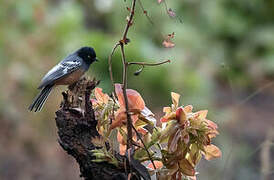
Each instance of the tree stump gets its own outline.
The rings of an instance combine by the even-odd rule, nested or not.
[[[95,150],[95,146],[92,143],[92,137],[100,136],[96,128],[97,123],[92,106],[90,99],[90,95],[92,91],[100,82],[95,80],[90,80],[83,78],[78,82],[74,85],[69,87],[67,91],[62,93],[64,98],[61,104],[60,108],[56,113],[56,127],[57,125],[59,139],[58,140],[61,147],[65,150],[67,154],[73,156],[79,165],[80,169],[80,177],[82,177],[86,180],[102,180],[115,179],[119,180],[128,179],[128,174],[127,173],[128,169],[127,165],[128,163],[126,156],[122,156],[117,153],[117,157],[121,162],[125,162],[123,168],[115,166],[106,162],[102,162],[100,163],[91,161],[95,158],[90,150]],[[133,179],[142,179],[136,175]]]

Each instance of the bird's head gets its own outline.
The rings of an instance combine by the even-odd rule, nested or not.
[[[98,59],[96,59],[96,54],[93,48],[89,47],[84,47],[80,48],[78,51],[77,49],[77,53],[86,63],[90,64],[94,62],[94,61],[98,61]]]

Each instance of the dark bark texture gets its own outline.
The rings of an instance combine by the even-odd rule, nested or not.
[[[97,121],[96,121],[90,98],[91,91],[97,86],[99,82],[94,80],[88,80],[84,78],[78,82],[74,85],[69,87],[69,90],[63,93],[64,100],[62,101],[60,109],[56,113],[56,125],[57,125],[59,140],[58,138],[59,143],[66,153],[74,157],[79,165],[80,169],[80,176],[87,180],[102,180],[115,179],[120,180],[127,179],[128,176],[126,172],[127,166],[120,168],[106,162],[96,163],[91,161],[95,158],[92,154],[91,150],[95,149],[95,147],[92,143],[91,139],[99,135],[96,129]],[[127,158],[123,156],[116,155],[122,163],[127,164]],[[141,179],[136,177],[133,179]]]

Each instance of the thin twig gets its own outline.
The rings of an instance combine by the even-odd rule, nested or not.
[[[157,66],[163,64],[172,62],[170,60],[166,60],[158,63],[153,63],[139,62],[129,62],[127,63],[128,67],[130,65],[135,65],[150,66]]]
[[[127,44],[127,35],[129,28],[132,24],[133,17],[134,17],[136,2],[136,0],[132,0],[132,5],[130,11],[130,15],[123,34],[122,39],[121,41],[120,39],[120,44],[122,57],[123,67],[123,94],[125,102],[127,119],[127,149],[131,148],[132,146],[132,124],[131,115],[130,117],[129,112],[128,101],[126,92],[127,86],[127,63],[124,50],[124,44]]]
[[[150,160],[152,163],[155,170],[156,170],[156,167],[152,158],[145,144],[140,135],[134,126],[132,126],[132,127],[137,135],[137,136],[141,141],[144,147],[144,148],[146,151],[148,155]]]
[[[123,88],[122,86],[123,93],[125,104],[127,120],[127,149],[130,149],[132,146],[132,121],[131,117],[129,113],[129,109],[128,100],[126,92],[127,86],[127,64],[124,51],[124,44],[120,44],[121,50],[122,59],[123,65]]]
[[[108,58],[109,70],[110,77],[113,88],[115,89],[114,86],[114,81],[112,69],[112,57],[116,49],[120,44],[121,43],[116,43],[111,52],[111,53]],[[117,98],[117,96],[115,92],[114,90],[114,94]]]
[[[148,16],[147,12],[144,8],[143,4],[142,4],[141,0],[138,0],[140,6],[143,12],[147,18],[148,20],[151,24],[152,25],[154,25],[154,23],[151,18],[151,17]]]
[[[123,35],[123,38],[122,39],[125,44],[127,40],[127,35],[129,28],[132,24],[133,17],[134,17],[136,2],[136,0],[133,0],[132,3],[132,5],[130,11],[131,9],[130,15],[128,20],[128,24],[127,22]]]

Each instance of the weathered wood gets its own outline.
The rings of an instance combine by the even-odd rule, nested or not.
[[[81,174],[80,176],[87,180],[101,180],[114,179],[120,180],[127,179],[128,176],[126,170],[129,167],[117,167],[113,165],[106,162],[99,163],[91,162],[94,158],[91,151],[96,148],[92,143],[92,138],[99,135],[96,129],[97,121],[96,121],[90,98],[91,91],[98,85],[98,81],[92,80],[88,80],[84,78],[69,88],[69,90],[63,93],[64,100],[61,104],[60,110],[56,111],[56,123],[58,131],[59,143],[64,150],[70,155],[74,157],[79,165]],[[125,156],[121,156],[117,153],[117,157],[122,163],[127,164],[127,159]],[[136,175],[134,179],[140,179]]]

